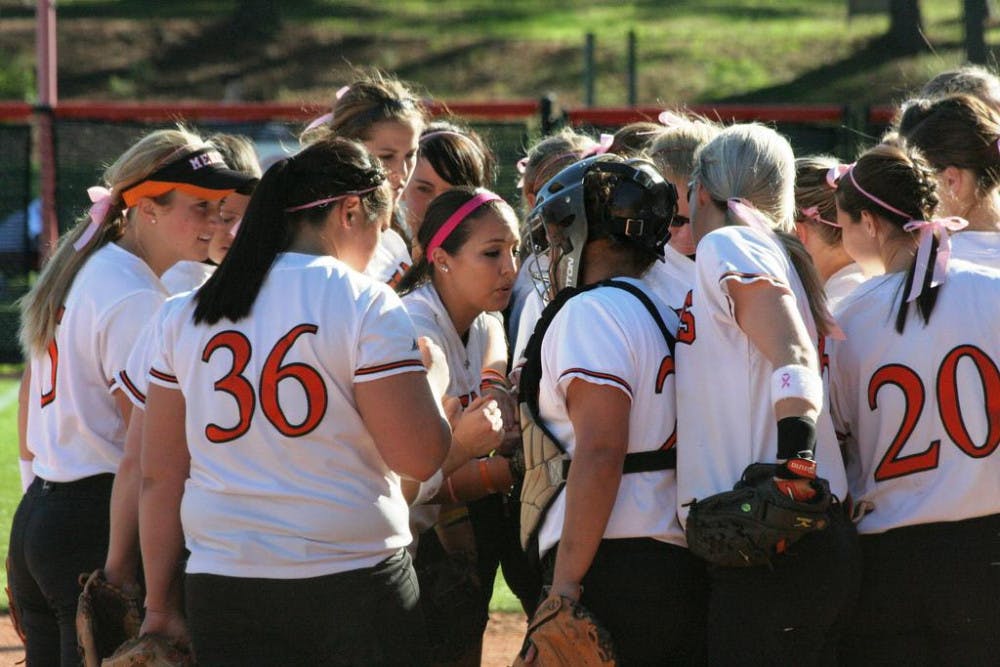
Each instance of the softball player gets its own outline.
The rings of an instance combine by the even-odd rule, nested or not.
[[[682,520],[686,520],[688,503],[730,490],[750,463],[814,457],[820,473],[838,498],[846,497],[845,473],[824,397],[815,341],[831,327],[818,278],[805,250],[791,232],[794,207],[794,158],[788,142],[772,130],[758,125],[736,125],[725,129],[699,151],[690,194],[692,229],[697,246],[696,279],[690,306],[681,313],[677,347],[678,439],[678,493]],[[773,567],[733,568],[709,566],[710,589],[707,632],[709,664],[825,664],[834,659],[840,630],[856,587],[856,536],[839,506],[830,511],[828,529],[802,538],[787,554],[774,558]],[[808,480],[791,478],[775,482],[785,491],[807,501],[811,491]]]
[[[425,124],[425,111],[416,95],[402,82],[377,70],[371,70],[338,92],[330,113],[313,121],[303,134],[307,140],[313,136],[311,130],[322,128],[338,136],[361,141],[369,151],[381,161],[388,173],[395,210],[390,226],[385,229],[373,260],[365,271],[371,277],[395,287],[412,262],[398,204],[416,163],[419,137]]]
[[[433,199],[445,191],[456,186],[466,186],[476,188],[491,188],[496,176],[496,160],[492,152],[474,131],[462,128],[448,122],[436,121],[425,127],[419,141],[419,152],[412,176],[403,193],[402,202],[411,238],[416,239],[428,206]]]
[[[921,98],[938,99],[959,94],[967,94],[978,98],[994,109],[1000,110],[1000,79],[992,72],[984,67],[976,65],[964,65],[955,69],[942,72],[932,78],[922,86],[917,96]]]
[[[834,197],[839,170],[838,162],[833,158],[818,156],[796,159],[795,199],[796,203],[796,233],[809,254],[823,283],[829,309],[835,313],[837,305],[866,279],[864,271],[847,253],[842,244],[842,234],[836,220],[836,209]]]
[[[483,361],[489,345],[493,314],[506,308],[516,273],[517,221],[512,209],[498,196],[486,190],[462,187],[446,191],[431,201],[418,232],[417,245],[426,250],[400,284],[403,301],[420,334],[429,337],[444,350],[450,372],[449,394],[471,408],[455,426],[455,440],[482,455],[500,447],[503,432],[500,420],[486,433],[480,428],[475,442],[468,442],[470,429],[462,424],[484,408],[499,413],[496,401],[483,396]],[[445,558],[472,561],[480,587],[474,608],[468,611],[476,617],[470,625],[438,623],[437,612],[429,608],[428,623],[436,660],[464,659],[478,664],[496,570],[507,551],[524,560],[515,540],[504,539],[510,531],[502,521],[503,504],[495,495],[509,491],[513,483],[507,458],[499,456],[445,464],[446,479],[438,498],[443,505],[439,522],[435,507],[413,513],[424,520],[422,528],[438,520],[437,530],[423,538],[417,560],[418,571],[430,572]],[[467,508],[472,528],[458,520],[465,514],[465,501],[473,501]],[[510,577],[515,582],[525,577]]]
[[[387,175],[358,143],[330,137],[271,167],[260,182],[227,259],[199,291],[172,299],[163,310],[157,333],[161,351],[150,368],[145,420],[140,530],[147,588],[145,632],[183,635],[183,620],[173,589],[176,565],[184,542],[190,550],[185,579],[187,620],[199,662],[212,665],[287,664],[423,664],[427,658],[414,576],[405,547],[410,539],[400,477],[426,481],[439,467],[448,449],[449,432],[428,386],[411,321],[391,289],[358,273],[370,260],[393,205]]]
[[[135,590],[140,584],[138,526],[138,503],[141,474],[139,467],[145,396],[148,390],[147,372],[158,349],[154,336],[156,317],[138,335],[126,364],[115,377],[115,388],[131,401],[132,409],[128,423],[123,456],[114,483],[111,501],[111,529],[104,575],[109,582],[125,590]],[[208,250],[208,261],[180,261],[164,273],[161,281],[172,295],[199,288],[225,257],[261,173],[253,147],[249,140],[239,136],[218,134],[209,138],[209,143],[218,148],[226,163],[246,177],[247,183],[219,202],[220,224],[216,225]]]
[[[534,208],[537,194],[549,180],[564,168],[586,157],[606,152],[610,140],[601,145],[588,136],[564,128],[557,133],[544,139],[530,149],[526,157],[518,162],[518,170],[522,176],[519,184],[522,194],[522,207],[525,215]],[[536,322],[544,306],[543,298],[536,287],[537,279],[547,276],[547,255],[538,256],[532,251],[528,230],[522,229],[522,262],[515,285],[508,317],[508,336],[513,343],[511,358],[515,363],[520,359]]]
[[[898,130],[901,137],[920,150],[937,172],[941,195],[940,214],[946,216],[960,216],[968,221],[968,227],[954,235],[952,252],[955,257],[993,268],[1000,268],[1000,157],[1000,111],[972,96],[958,95],[933,101],[913,100],[906,104],[900,118]]]
[[[31,665],[78,664],[74,619],[79,591],[78,576],[102,566],[107,551],[111,487],[121,457],[130,404],[114,384],[140,330],[167,296],[158,276],[178,260],[204,259],[217,217],[215,201],[247,182],[243,176],[227,169],[219,153],[186,130],[159,130],[144,137],[123,154],[103,175],[109,189],[91,188],[91,213],[67,234],[23,304],[21,338],[30,366],[31,385],[27,419],[27,441],[33,456],[33,480],[18,508],[11,531],[9,580],[15,603],[27,633],[26,657]]]
[[[660,118],[670,123],[656,134],[649,148],[650,158],[658,168],[664,179],[673,184],[678,194],[678,211],[671,223],[671,237],[664,249],[664,261],[654,263],[642,278],[660,298],[678,313],[682,310],[688,293],[693,286],[695,273],[694,268],[695,246],[691,235],[690,212],[687,194],[688,186],[694,167],[694,158],[698,149],[712,139],[719,130],[718,126],[700,118],[690,119],[666,112]]]
[[[846,249],[854,256],[879,266],[886,274],[868,281],[843,303],[838,317],[847,339],[833,342],[830,352],[831,403],[835,424],[844,439],[850,488],[863,550],[863,583],[857,613],[846,635],[842,664],[994,665],[1000,650],[996,624],[1000,613],[1000,529],[1000,412],[995,401],[1000,389],[1000,344],[995,333],[1000,322],[1000,273],[948,256],[948,231],[962,222],[930,219],[937,202],[935,182],[942,179],[921,158],[885,144],[867,151],[838,183],[837,206]]]
[[[538,417],[566,450],[570,465],[566,484],[544,516],[537,540],[538,553],[551,593],[582,602],[609,631],[623,664],[700,664],[704,659],[704,573],[702,564],[687,551],[684,535],[675,511],[676,477],[671,463],[676,423],[672,345],[678,317],[638,278],[662,253],[676,204],[676,191],[662,179],[652,164],[604,156],[585,160],[560,172],[547,184],[532,217],[536,232],[547,234],[552,291],[584,286],[593,288],[571,297],[554,315],[539,345],[533,339],[529,356],[539,350],[541,375],[537,391]],[[641,471],[629,468],[635,457],[651,457],[660,462]],[[639,292],[641,297],[599,282],[612,278]]]

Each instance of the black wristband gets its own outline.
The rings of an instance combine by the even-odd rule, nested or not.
[[[815,449],[816,443],[816,425],[813,419],[803,416],[797,417],[787,417],[777,421],[777,459],[785,460],[799,456],[801,452],[808,452],[811,457]]]

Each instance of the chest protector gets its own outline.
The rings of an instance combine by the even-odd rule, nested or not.
[[[538,534],[548,511],[565,485],[571,462],[564,446],[556,439],[540,417],[538,402],[539,387],[542,373],[541,355],[542,341],[552,320],[565,303],[575,296],[598,287],[609,286],[623,290],[638,298],[653,318],[673,355],[675,341],[654,304],[641,289],[630,283],[611,279],[578,288],[565,288],[544,309],[525,349],[525,363],[522,369],[519,385],[520,412],[525,469],[520,498],[520,542],[532,562],[538,559]],[[676,468],[676,450],[672,449],[627,453],[623,467],[623,474]]]

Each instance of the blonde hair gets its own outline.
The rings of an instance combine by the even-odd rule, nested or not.
[[[105,170],[102,181],[111,191],[111,205],[94,238],[78,252],[73,244],[83,236],[91,222],[88,215],[81,216],[72,228],[63,235],[35,285],[20,301],[21,319],[19,337],[25,356],[44,353],[55,334],[59,312],[78,272],[95,251],[110,242],[116,241],[124,235],[131,216],[127,211],[121,193],[144,179],[169,160],[175,160],[204,147],[205,143],[199,136],[183,127],[153,131],[138,141]],[[173,192],[154,199],[159,203],[167,204]]]
[[[766,217],[778,239],[786,250],[807,294],[811,314],[820,334],[824,335],[833,328],[826,306],[826,298],[820,278],[805,247],[794,234],[794,210],[795,157],[787,140],[772,129],[756,123],[734,125],[724,129],[698,152],[696,165],[693,176],[707,191],[713,200],[723,205],[727,225],[740,224],[725,205],[730,198],[740,198],[749,202]]]
[[[217,133],[208,137],[207,141],[217,148],[229,168],[260,180],[263,173],[252,141],[248,136],[223,133]]]
[[[417,95],[402,81],[376,68],[358,70],[355,81],[341,90],[332,105],[329,119],[318,127],[305,130],[300,137],[301,143],[306,144],[330,134],[363,142],[369,139],[372,126],[379,122],[388,120],[414,124],[419,134],[426,121],[426,110]]]
[[[828,176],[830,170],[838,166],[838,159],[828,156],[807,156],[795,160],[796,171],[795,194],[798,221],[808,223],[826,246],[837,247],[842,246],[842,232],[840,228],[806,216],[802,211],[815,207],[819,217],[826,221],[835,222],[837,214],[835,198],[836,188],[829,183]]]
[[[701,118],[696,118],[665,127],[655,136],[648,151],[649,157],[665,177],[669,174],[680,179],[688,179],[695,169],[695,156],[699,148],[711,141],[721,130],[721,126]]]
[[[523,175],[524,183],[523,194],[536,195],[543,185],[565,167],[579,160],[586,151],[594,148],[598,144],[591,137],[576,132],[567,126],[555,133],[541,140],[528,151]],[[527,209],[527,200],[523,200],[523,206]],[[531,211],[525,210],[525,214]]]

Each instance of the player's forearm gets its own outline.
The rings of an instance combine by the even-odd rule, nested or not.
[[[111,497],[110,520],[110,533],[107,558],[105,564],[105,575],[109,582],[120,587],[126,583],[136,583],[138,578],[139,562],[139,500],[141,477],[138,459],[127,457],[122,461],[115,479]]]
[[[552,588],[553,592],[575,599],[579,598],[579,585],[589,569],[606,529],[608,521],[614,506],[620,484],[625,452],[607,448],[590,450],[586,449],[577,452],[572,462],[566,487],[566,510],[561,538],[559,543]]]
[[[180,506],[183,493],[183,480],[179,482],[144,476],[140,498],[139,521],[142,555],[146,586],[146,608],[156,610],[172,609],[176,602],[171,592],[175,587],[174,579],[178,571],[177,566],[181,558],[184,540],[180,516]]]

